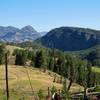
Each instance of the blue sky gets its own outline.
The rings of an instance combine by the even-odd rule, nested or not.
[[[38,31],[48,31],[52,29],[53,28],[64,26],[72,26],[89,28],[100,29],[100,0],[0,0],[0,26],[14,26],[20,28],[27,25],[31,25]]]

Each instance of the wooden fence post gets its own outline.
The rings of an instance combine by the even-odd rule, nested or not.
[[[5,72],[6,76],[5,74],[6,78],[6,90],[7,100],[9,100],[9,93],[8,80],[8,61],[7,52],[5,55]]]

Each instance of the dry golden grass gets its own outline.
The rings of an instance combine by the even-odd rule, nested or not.
[[[12,54],[15,49],[22,49],[19,47],[8,45],[6,46],[6,50],[10,51],[10,54]]]
[[[62,84],[56,83],[53,82],[54,76],[55,73],[48,71],[45,73],[44,73],[38,69],[31,67],[26,68],[22,66],[10,65],[8,66],[8,70],[9,86],[10,100],[19,100],[21,98],[25,97],[25,100],[34,100],[29,98],[34,95],[32,95],[32,90],[30,86],[29,80],[27,75],[27,71],[28,71],[31,81],[32,86],[35,94],[37,94],[37,92],[41,89],[45,92],[43,93],[47,93],[47,88],[50,87],[50,88],[54,86],[58,89],[62,89]],[[5,100],[6,95],[5,94],[6,87],[5,82],[5,67],[6,66],[2,65],[0,67],[0,100]],[[77,92],[81,90],[84,90],[82,89],[84,88],[79,85],[75,83],[74,82],[70,90],[72,92]],[[8,45],[7,47],[6,45],[6,50],[9,50],[11,55],[13,53],[14,49],[21,49],[21,48],[14,46],[12,46]],[[68,86],[69,82],[67,79],[67,84]],[[60,77],[59,75],[56,76]]]
[[[54,86],[58,89],[61,89],[62,87],[62,85],[58,83],[53,83],[53,77],[55,73],[51,72],[50,71],[51,75],[47,74],[49,73],[48,71],[45,73],[42,72],[38,69],[30,67],[26,68],[25,68],[22,66],[9,65],[8,67],[9,83],[9,89],[15,91],[17,91],[19,93],[31,91],[31,89],[28,78],[27,74],[27,70],[29,74],[31,80],[32,86],[35,92],[36,92],[40,89],[44,90],[42,91],[47,91],[47,88],[50,87],[50,88]],[[0,90],[3,90],[1,91],[5,90],[5,66],[3,65],[1,66],[0,67]],[[73,92],[77,92],[81,90],[84,90],[82,89],[84,88],[79,85],[75,83],[73,83],[73,84],[70,91]],[[67,85],[69,83],[68,79],[67,81]]]

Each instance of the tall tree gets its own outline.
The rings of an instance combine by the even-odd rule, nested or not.
[[[77,81],[75,81],[81,85],[83,85],[84,79],[84,64],[85,62],[81,60],[78,60],[77,69]]]
[[[19,48],[16,52],[16,57],[15,64],[18,65],[25,65],[26,61],[27,61],[27,57],[28,53],[27,50],[19,50]]]
[[[5,45],[4,44],[0,44],[0,64],[3,64],[4,62],[5,50]]]
[[[87,66],[87,87],[91,87],[92,85],[92,80],[94,79],[91,78],[92,76],[91,63],[88,63]]]
[[[43,52],[41,51],[37,51],[35,57],[35,61],[34,59],[35,63],[34,61],[35,65],[35,67],[38,68],[43,68],[44,59],[43,58]]]

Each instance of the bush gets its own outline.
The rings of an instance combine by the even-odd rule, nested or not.
[[[70,96],[69,92],[66,86],[66,80],[63,84],[62,92],[61,92],[63,100],[67,100]]]
[[[95,92],[100,92],[100,86],[96,86],[94,89]]]
[[[55,86],[54,85],[51,89],[51,94],[53,95],[56,91],[57,93],[57,90]]]
[[[42,100],[44,96],[43,91],[40,89],[37,94],[38,94],[39,100]]]

